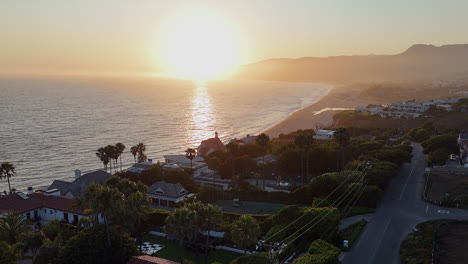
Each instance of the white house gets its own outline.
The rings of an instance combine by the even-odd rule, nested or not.
[[[335,131],[333,130],[319,130],[316,132],[316,136],[315,134],[314,139],[323,140],[330,140],[334,138],[334,135]]]
[[[174,208],[176,203],[185,199],[193,195],[183,188],[183,186],[179,183],[174,184],[163,181],[159,181],[150,186],[148,190],[148,195],[151,200],[153,205],[157,207]]]
[[[36,221],[43,225],[52,220],[64,220],[71,223],[77,223],[82,217],[87,215],[82,210],[75,207],[75,201],[71,198],[59,195],[60,191],[58,190],[52,190],[45,192],[37,192],[27,195],[23,193],[16,193],[0,197],[0,218],[12,212],[20,213],[24,217]]]

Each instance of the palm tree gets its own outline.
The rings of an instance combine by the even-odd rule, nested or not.
[[[191,169],[193,169],[193,167],[192,162],[196,155],[196,150],[192,148],[188,148],[185,152],[185,154],[186,158],[190,160]]]
[[[12,189],[10,183],[10,178],[16,174],[15,170],[15,166],[11,163],[7,162],[3,162],[0,166],[0,178],[6,178],[7,180],[9,189],[9,193],[12,194]]]
[[[142,254],[142,222],[147,218],[148,214],[151,210],[150,202],[146,194],[138,191],[129,195],[127,200],[126,200],[128,208],[132,215],[134,220],[133,225],[136,229],[137,237],[137,242],[139,246],[140,254]]]
[[[199,229],[196,224],[196,214],[192,211],[185,207],[177,208],[172,214],[167,217],[165,221],[165,225],[164,229],[168,236],[177,240],[179,244],[179,250],[180,262],[183,263],[183,254],[182,247],[183,249],[184,240],[191,241],[197,233],[198,233]]]
[[[117,162],[119,155],[117,147],[113,145],[109,145],[105,147],[105,149],[106,153],[109,158],[114,161],[114,173],[118,172],[117,171]]]
[[[83,193],[83,195],[78,199],[78,203],[82,208],[84,207],[91,211],[95,215],[96,219],[100,213],[106,227],[107,237],[109,245],[110,247],[110,241],[109,220],[114,214],[118,210],[119,203],[122,199],[122,194],[118,190],[111,188],[107,186],[103,186],[92,183],[88,187]]]
[[[343,165],[344,167],[344,147],[345,147],[349,144],[350,138],[349,132],[348,132],[346,128],[337,128],[334,133],[334,141],[338,144],[340,149],[339,148],[337,163],[337,171],[341,170],[340,169],[340,164],[342,168]]]
[[[231,238],[233,242],[239,246],[244,249],[244,255],[246,252],[247,248],[256,244],[260,235],[260,230],[258,222],[251,216],[247,215],[241,215],[238,220],[234,222],[231,231]]]
[[[5,236],[6,241],[13,245],[13,244],[17,243],[19,236],[26,232],[31,230],[30,226],[29,221],[18,213],[10,213],[4,217],[0,219],[0,236]]]
[[[263,157],[262,168],[263,185],[263,189],[265,189],[265,157],[266,153],[270,140],[269,136],[264,133],[262,133],[256,137],[256,143],[261,147],[262,151],[262,159]]]
[[[130,150],[130,151],[134,157],[134,160],[136,164],[136,156],[138,152],[138,148],[135,144],[135,146],[132,146]]]
[[[21,240],[23,244],[22,250],[24,254],[25,253],[30,250],[32,254],[32,259],[33,263],[34,263],[37,253],[37,252],[42,245],[45,239],[43,234],[40,232],[29,232],[22,236]]]
[[[131,151],[134,156],[138,162],[143,162],[147,160],[147,157],[144,152],[146,151],[146,147],[145,144],[144,144],[140,142],[141,143],[139,143],[131,148]]]
[[[97,150],[96,155],[100,160],[103,163],[105,171],[107,172],[107,166],[109,163],[109,157],[106,152],[106,149],[102,147]]]
[[[120,171],[122,171],[122,163],[121,156],[124,151],[126,147],[124,144],[119,142],[119,143],[116,144],[116,148],[118,152],[118,156],[120,159]]]

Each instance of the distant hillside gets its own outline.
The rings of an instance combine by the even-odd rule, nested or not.
[[[307,81],[333,83],[349,83],[383,81],[395,81],[436,78],[442,76],[465,72],[468,72],[468,44],[438,46],[417,44],[412,46],[401,54],[393,55],[340,56],[323,58],[317,57],[307,57],[296,59],[272,59],[246,65],[240,67],[236,78],[248,79],[287,81]]]

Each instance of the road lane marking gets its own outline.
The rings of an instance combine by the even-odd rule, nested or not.
[[[427,214],[429,207],[430,206],[426,206],[426,212],[425,210],[426,214]]]
[[[374,248],[374,251],[372,255],[369,259],[370,262],[367,263],[371,264],[375,263],[373,261],[378,250],[380,249],[382,240],[379,240],[379,244]],[[387,231],[389,227],[392,220],[392,217],[390,217],[383,230],[381,237],[384,238]]]
[[[408,175],[405,185],[401,194],[399,200],[402,200],[402,198],[406,189],[410,178],[413,173],[415,166],[414,162],[413,165],[409,175]]]
[[[438,210],[438,213],[444,214],[448,214],[451,212],[447,210]]]

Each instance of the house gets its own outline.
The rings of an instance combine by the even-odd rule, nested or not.
[[[265,163],[266,164],[274,162],[277,162],[278,158],[277,156],[272,154],[267,154],[269,155],[265,155],[265,157],[261,156],[255,158],[257,165],[262,165],[264,159]]]
[[[61,196],[66,196],[71,198],[80,196],[83,190],[84,191],[91,183],[95,183],[100,185],[104,185],[107,180],[111,175],[103,170],[99,170],[88,173],[81,175],[81,170],[75,170],[75,179],[73,182],[69,182],[60,180],[56,180],[49,186],[47,190],[55,190],[55,189],[59,191]]]
[[[468,163],[468,134],[460,133],[458,138],[457,141],[459,146],[459,150],[460,154],[459,155],[460,159],[462,162],[462,164]]]
[[[215,132],[215,136],[214,138],[210,138],[206,140],[203,140],[197,149],[197,156],[205,158],[206,157],[211,153],[217,150],[225,150],[226,148],[219,138],[217,132]]]
[[[431,104],[427,103],[413,102],[403,102],[399,103],[393,103],[388,105],[387,107],[391,110],[398,111],[396,112],[416,113],[421,113],[426,112],[429,108]]]
[[[156,257],[148,256],[144,255],[142,256],[135,256],[131,257],[127,263],[128,264],[180,264],[180,262],[176,262],[160,258]]]
[[[334,138],[334,135],[335,131],[333,130],[318,130],[316,134],[313,138],[315,139],[322,140],[330,140]]]
[[[37,192],[27,195],[23,193],[16,193],[0,197],[0,217],[4,216],[12,212],[16,212],[28,219],[39,221],[42,226],[49,221],[56,220],[64,220],[71,223],[77,223],[79,219],[86,215],[83,211],[75,206],[75,202],[72,198],[59,195],[59,190],[51,190],[44,192]]]
[[[148,160],[144,162],[141,162],[133,164],[132,166],[126,169],[126,171],[140,174],[141,173],[146,170],[147,170],[151,168],[155,165],[152,161],[151,159]]]
[[[148,190],[148,195],[152,202],[153,206],[158,207],[170,208],[174,208],[176,203],[194,195],[190,193],[179,183],[174,184],[163,181],[159,181],[150,186]]]

